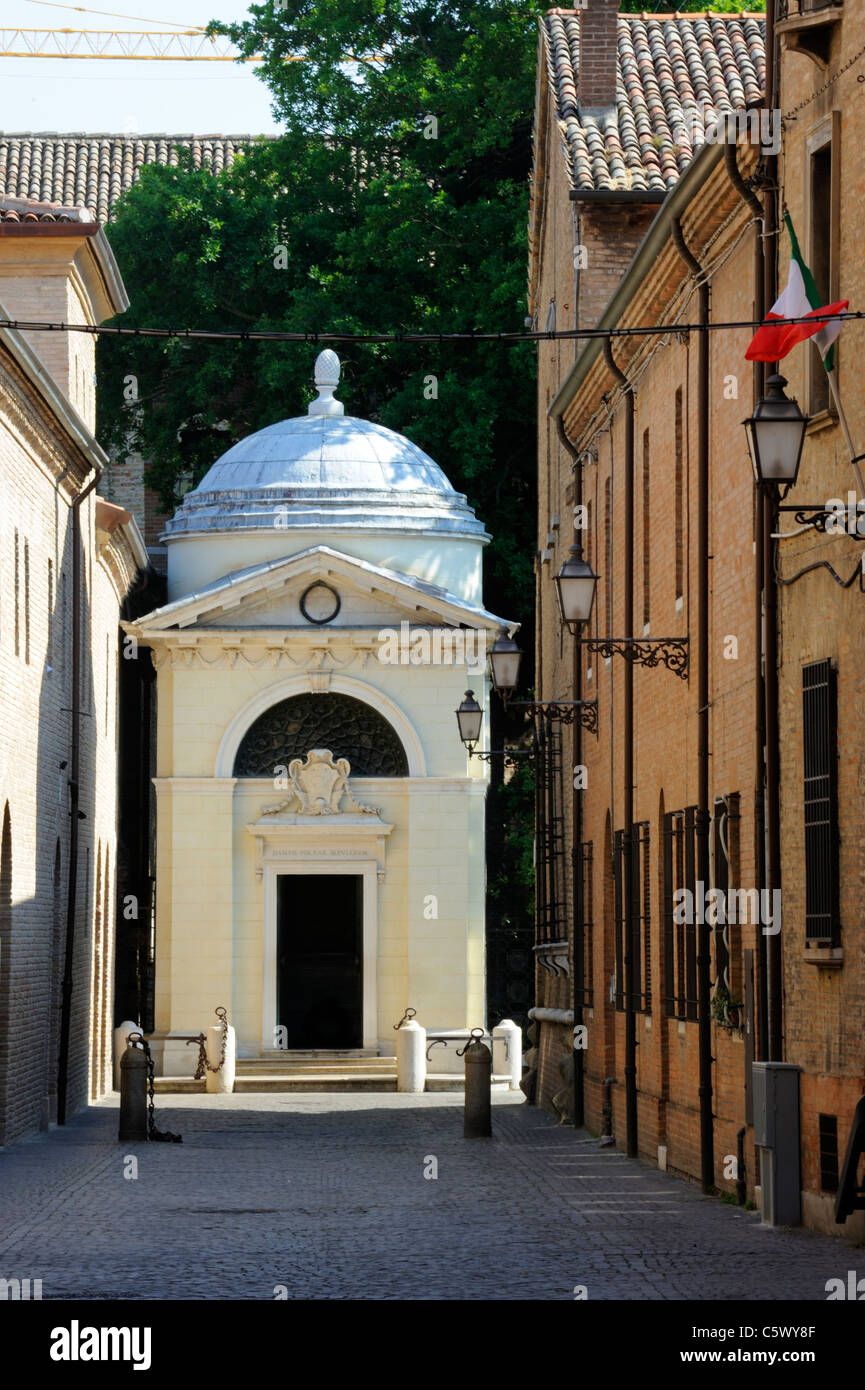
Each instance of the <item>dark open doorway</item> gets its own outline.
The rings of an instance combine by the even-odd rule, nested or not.
[[[349,1049],[362,1047],[362,934],[363,880],[361,875],[279,874],[277,881],[277,1022],[285,1028],[287,1049]]]

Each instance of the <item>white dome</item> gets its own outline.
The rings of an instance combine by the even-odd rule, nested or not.
[[[429,531],[485,538],[486,534],[463,495],[456,492],[439,466],[409,439],[381,425],[342,414],[342,405],[332,397],[339,366],[334,353],[321,353],[315,372],[321,396],[310,405],[308,415],[275,423],[238,442],[215,462],[197,488],[188,494],[164,533],[169,537],[202,532],[267,528],[290,529],[311,527]]]

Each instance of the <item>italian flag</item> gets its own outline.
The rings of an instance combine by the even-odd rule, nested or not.
[[[823,306],[812,275],[802,258],[789,213],[784,218],[791,243],[791,255],[786,286],[755,335],[745,354],[746,360],[772,363],[781,360],[800,342],[815,336],[826,371],[831,372],[834,367],[834,342],[841,330],[843,321],[824,319],[813,324],[806,322],[792,324],[789,320],[841,312],[848,308],[848,300]]]

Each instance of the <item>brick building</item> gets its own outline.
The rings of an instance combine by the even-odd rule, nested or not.
[[[2,327],[0,337],[0,717],[0,1144],[5,1145],[56,1120],[64,1108],[67,1115],[111,1086],[115,884],[117,853],[117,700],[120,607],[147,557],[137,526],[126,511],[105,501],[96,491],[108,462],[94,439],[94,340],[88,334],[27,334]],[[78,209],[0,198],[0,316],[96,324],[126,307],[125,292],[103,231]]]
[[[834,1190],[855,1104],[863,1090],[862,961],[858,893],[864,867],[852,823],[863,795],[858,753],[845,757],[861,687],[861,592],[855,578],[862,543],[775,518],[753,485],[743,421],[764,392],[767,372],[745,361],[750,328],[720,332],[681,331],[539,346],[538,693],[545,700],[597,701],[597,730],[562,730],[538,829],[539,901],[535,1076],[537,1101],[673,1171],[732,1193],[738,1171],[751,1198],[761,1183],[754,1127],[754,1060],[771,1059],[799,1066],[802,1221],[834,1232]],[[625,328],[751,320],[776,298],[777,271],[767,273],[760,232],[774,153],[783,193],[825,301],[856,296],[855,227],[839,215],[863,184],[855,72],[817,91],[849,59],[859,6],[783,19],[773,107],[798,118],[770,128],[739,117],[739,144],[707,134],[716,112],[760,105],[766,80],[762,16],[623,16],[592,6],[592,23],[618,37],[617,106],[599,118],[594,84],[610,50],[582,12],[551,11],[542,23],[529,298],[537,326]],[[819,360],[806,343],[782,364],[810,419],[793,505],[845,498],[854,478]],[[599,578],[591,621],[576,642],[561,624],[553,580],[576,537]],[[862,440],[861,403],[850,388],[855,324],[841,338],[839,376],[853,440]],[[702,923],[699,884],[736,895],[737,921]],[[636,200],[656,186],[660,207],[643,209]],[[587,96],[580,75],[597,43]],[[741,893],[766,889],[767,899],[746,904]],[[780,254],[782,285],[789,251],[785,237]],[[571,532],[575,505],[585,529]],[[792,536],[772,543],[771,526]]]

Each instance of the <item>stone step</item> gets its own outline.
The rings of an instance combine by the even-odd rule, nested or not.
[[[235,1093],[256,1094],[290,1092],[341,1092],[362,1091],[395,1092],[397,1088],[397,1078],[395,1070],[391,1073],[350,1072],[341,1074],[335,1071],[323,1073],[301,1072],[268,1073],[237,1075],[235,1082]]]
[[[236,1067],[237,1074],[287,1071],[302,1073],[307,1071],[322,1072],[336,1071],[345,1072],[371,1072],[396,1073],[396,1058],[372,1056],[365,1058],[336,1058],[324,1057],[316,1059],[310,1058],[284,1059],[272,1057],[238,1059]]]
[[[302,1092],[349,1092],[353,1090],[387,1092],[395,1092],[397,1088],[396,1070],[391,1073],[377,1072],[316,1072],[286,1068],[283,1072],[269,1071],[238,1073],[235,1082],[235,1093],[256,1094]],[[205,1093],[205,1082],[188,1077],[156,1077],[153,1085],[157,1095],[174,1094]],[[428,1074],[426,1084],[427,1092],[462,1092],[464,1088],[463,1077],[457,1073],[449,1074]],[[496,1091],[507,1091],[509,1083],[509,1077],[493,1075],[492,1088]]]
[[[256,1057],[246,1058],[238,1058],[238,1065],[245,1063],[272,1063],[280,1065],[309,1062],[354,1061],[395,1061],[395,1057],[382,1057],[378,1049],[300,1049],[268,1051]]]

